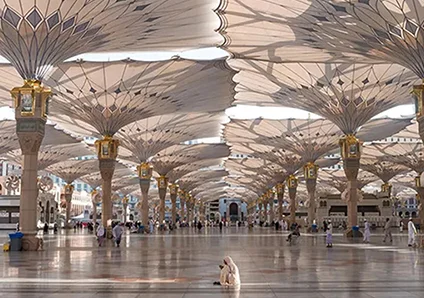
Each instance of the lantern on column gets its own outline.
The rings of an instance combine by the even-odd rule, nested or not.
[[[392,185],[388,183],[385,183],[381,185],[381,192],[387,193],[390,194],[392,189]]]
[[[129,197],[125,196],[122,200],[122,202],[125,206],[126,205],[129,203]]]
[[[305,179],[317,179],[318,175],[318,171],[319,167],[313,163],[312,162],[308,162],[304,167],[304,175]]]
[[[414,99],[415,103],[416,114],[417,118],[423,116],[423,110],[424,90],[424,81],[423,79],[423,84],[419,85],[414,85],[412,94],[413,94]]]
[[[47,117],[48,111],[48,107],[49,99],[52,93],[50,88],[46,88],[42,86],[40,81],[36,80],[25,80],[23,86],[14,88],[10,91],[14,100],[16,111],[16,116],[41,118],[45,120]]]
[[[339,142],[341,149],[341,154],[343,159],[359,159],[361,154],[360,152],[361,142],[353,135],[346,135],[345,137],[341,138]]]
[[[295,176],[291,174],[287,179],[287,185],[289,189],[292,189],[297,188],[298,184],[298,180]]]
[[[97,140],[95,143],[97,154],[99,159],[101,160],[112,159],[116,159],[118,152],[119,141],[114,139],[113,138],[109,136],[105,136],[102,140]]]
[[[172,195],[176,195],[178,192],[178,185],[176,184],[172,184],[169,186],[170,194]]]
[[[284,192],[285,184],[283,183],[278,183],[276,186],[276,190],[277,194],[283,194]]]
[[[74,188],[75,187],[71,184],[68,184],[64,186],[64,192],[66,195],[70,195],[73,194]]]
[[[161,176],[157,178],[156,177],[158,188],[161,189],[166,189],[167,187],[168,178],[164,177],[166,176]]]
[[[137,170],[139,178],[142,179],[150,180],[152,177],[153,168],[152,167],[149,163],[141,163],[138,167],[137,165]]]
[[[415,186],[418,188],[423,187],[421,185],[421,181],[420,176],[416,176],[418,177],[415,177]]]

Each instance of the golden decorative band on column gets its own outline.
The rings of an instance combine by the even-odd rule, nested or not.
[[[166,189],[167,187],[168,182],[168,178],[164,176],[159,176],[161,177],[156,178],[158,187],[160,189]]]
[[[14,100],[15,108],[18,113],[23,117],[39,117],[43,119],[47,119],[49,100],[52,94],[51,89],[42,86],[41,82],[37,80],[30,79],[24,81],[24,85],[20,87],[16,87],[11,90],[11,94]],[[41,106],[41,110],[39,109]]]
[[[176,195],[178,192],[178,188],[180,187],[176,184],[172,183],[169,187],[170,194],[172,195]]]
[[[122,203],[125,205],[127,205],[129,202],[129,198],[130,197],[126,196],[122,199]]]
[[[392,189],[392,185],[389,183],[383,183],[381,186],[381,192],[387,193],[390,194]]]
[[[99,160],[112,159],[116,159],[118,152],[119,140],[114,139],[110,136],[105,136],[102,140],[98,140],[95,142],[96,150],[98,157]]]
[[[423,113],[423,109],[424,91],[424,79],[423,82],[421,85],[415,85],[414,84],[412,93],[414,98],[415,103],[416,115],[418,117],[420,117],[424,115]]]
[[[313,162],[309,162],[305,165],[304,166],[304,175],[305,179],[317,179],[318,175],[318,172],[319,166],[315,165]]]
[[[269,189],[266,194],[268,199],[273,199],[274,197],[274,193],[273,189]]]
[[[350,134],[341,138],[339,142],[340,147],[341,151],[341,155],[343,159],[359,159],[361,155],[360,149],[361,147],[361,143],[354,135]]]
[[[141,163],[138,167],[137,165],[137,170],[139,178],[142,179],[150,180],[152,177],[153,168],[152,167],[149,163]]]
[[[276,191],[278,195],[279,193],[279,195],[284,193],[285,184],[283,183],[278,183],[276,186]]]
[[[289,189],[292,189],[297,188],[298,184],[298,180],[297,177],[291,174],[290,174],[288,178],[287,179],[287,185]]]

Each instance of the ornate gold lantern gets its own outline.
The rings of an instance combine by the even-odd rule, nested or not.
[[[417,188],[422,187],[421,185],[420,176],[416,176],[418,177],[415,177],[415,185]]]
[[[419,85],[415,85],[413,88],[412,94],[413,94],[415,102],[416,114],[417,118],[423,116],[423,109],[424,91],[424,81],[423,79],[423,84]]]
[[[126,205],[129,203],[129,197],[125,196],[122,200],[122,202],[125,206]]]
[[[105,136],[102,140],[97,140],[95,143],[97,154],[99,159],[116,159],[118,152],[119,141],[114,139],[113,138],[109,136]]]
[[[47,117],[48,111],[48,107],[49,99],[52,93],[50,88],[46,88],[42,86],[40,81],[36,80],[25,80],[23,87],[17,87],[12,89],[11,93],[15,104],[16,114],[25,117],[32,117],[41,118],[45,120]]]
[[[176,195],[178,192],[178,185],[176,184],[172,184],[169,186],[170,194],[172,195]]]
[[[298,180],[295,176],[291,174],[287,179],[287,185],[289,189],[292,189],[297,188],[298,184]]]
[[[392,185],[389,183],[385,183],[381,185],[381,192],[387,193],[390,194],[392,189]]]
[[[285,184],[283,183],[278,183],[276,186],[276,190],[277,194],[283,194],[284,192]]]
[[[361,146],[361,142],[353,135],[347,135],[340,139],[339,144],[341,148],[341,155],[343,159],[347,159],[346,158],[350,159],[352,158],[359,159],[361,154],[360,150]]]
[[[304,175],[305,179],[317,179],[318,175],[318,171],[319,167],[313,163],[312,162],[308,162],[304,167]]]
[[[74,186],[72,184],[68,184],[64,186],[64,192],[67,196],[68,195],[72,194],[74,190]]]
[[[152,177],[153,168],[152,167],[149,163],[141,163],[138,167],[137,165],[137,170],[139,178],[142,179],[150,180]]]
[[[271,189],[270,188],[267,192],[267,195],[268,199],[273,199],[274,197],[274,191]]]
[[[164,176],[159,176],[161,177],[156,178],[158,187],[160,189],[165,189],[167,188],[168,178]]]

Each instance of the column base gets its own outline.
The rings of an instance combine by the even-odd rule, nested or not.
[[[23,238],[22,239],[22,250],[25,251],[35,251],[43,249],[42,244],[42,240],[36,237],[36,234],[24,234]]]
[[[363,233],[362,232],[358,230],[356,231],[351,228],[346,231],[345,231],[344,235],[349,238],[361,238],[363,237]]]

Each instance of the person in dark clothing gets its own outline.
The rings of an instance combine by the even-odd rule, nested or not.
[[[290,242],[292,241],[292,237],[295,236],[299,237],[300,235],[300,226],[297,224],[296,224],[293,231],[288,235],[287,241]]]
[[[203,228],[202,227],[201,221],[198,221],[197,226],[197,227],[199,231]]]
[[[49,227],[47,223],[46,222],[43,229],[44,233],[48,233],[48,231]]]
[[[221,220],[219,223],[219,228],[221,232],[223,227],[223,223]]]

